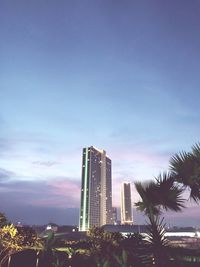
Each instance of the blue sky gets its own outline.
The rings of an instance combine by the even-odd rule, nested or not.
[[[179,151],[189,150],[193,144],[199,141],[200,123],[199,89],[200,41],[200,5],[199,1],[173,0],[166,1],[162,0],[114,0],[70,0],[49,1],[45,0],[11,1],[1,0],[0,5],[0,131],[0,189],[1,199],[0,208],[13,220],[21,220],[26,222],[43,223],[53,220],[62,223],[77,223],[80,195],[81,155],[83,147],[92,145],[106,150],[112,160],[113,168],[113,204],[119,207],[119,186],[122,180],[143,181],[158,175],[160,171],[167,170],[170,156]],[[32,210],[41,216],[26,216],[28,210]],[[14,214],[12,210],[20,210],[20,215]],[[133,189],[134,202],[138,198]],[[199,219],[194,217],[194,224]],[[65,217],[64,213],[71,214]]]

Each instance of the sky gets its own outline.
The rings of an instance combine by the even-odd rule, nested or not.
[[[200,77],[199,73],[200,61],[200,2],[196,0],[122,0],[28,0],[0,0],[0,186],[0,211],[5,213],[10,220],[31,224],[44,224],[51,221],[61,224],[78,224],[80,195],[82,148],[92,145],[105,150],[112,160],[113,205],[119,207],[120,203],[120,183],[125,180],[132,182],[153,179],[161,172],[168,170],[170,157],[183,150],[190,151],[192,145],[199,142],[200,122]],[[180,214],[168,214],[166,219],[169,224],[192,225],[200,227],[199,207],[188,202],[189,207]],[[136,224],[145,222],[145,217],[134,211]],[[132,193],[133,203],[139,199],[133,185]]]

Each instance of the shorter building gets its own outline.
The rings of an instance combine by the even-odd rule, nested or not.
[[[54,223],[49,223],[46,227],[46,231],[50,231],[49,230],[55,233],[58,231],[58,225]]]
[[[102,228],[105,230],[103,231],[112,232],[118,232],[122,234],[122,235],[133,234],[137,234],[139,233],[144,235],[148,233],[147,225],[135,225],[126,224],[122,225],[104,225]]]
[[[133,224],[133,214],[131,198],[131,183],[129,182],[123,182],[121,185],[121,224]]]

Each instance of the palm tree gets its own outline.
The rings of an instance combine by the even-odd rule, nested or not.
[[[176,154],[171,158],[170,163],[170,168],[174,179],[177,183],[181,184],[183,189],[189,189],[190,191],[190,199],[193,199],[197,204],[200,200],[200,143],[196,144],[192,147],[192,152],[183,152]]]
[[[162,258],[167,254],[163,253],[163,248],[165,248],[167,244],[166,240],[164,236],[164,232],[163,217],[161,220],[160,216],[163,210],[181,211],[184,206],[185,199],[181,197],[184,190],[189,188],[190,192],[190,199],[193,199],[196,203],[200,203],[200,143],[194,145],[191,152],[183,152],[176,154],[171,158],[170,163],[170,172],[159,176],[153,181],[148,182],[144,183],[136,182],[135,185],[136,189],[141,197],[141,201],[137,202],[136,205],[137,209],[144,212],[147,216],[149,220],[148,228],[149,232],[148,238],[148,242],[152,245],[155,262],[157,266],[162,266]],[[159,247],[161,248],[159,251]]]
[[[164,218],[160,218],[163,210],[181,211],[184,206],[184,200],[182,197],[183,188],[178,185],[174,180],[173,176],[169,173],[164,173],[159,175],[154,181],[146,182],[147,183],[136,182],[135,185],[136,189],[141,197],[141,201],[135,203],[137,209],[145,213],[149,219],[148,228],[148,234],[147,241],[150,243],[156,266],[167,266],[167,252],[165,248],[167,244],[167,241],[164,235],[165,233],[163,222]]]

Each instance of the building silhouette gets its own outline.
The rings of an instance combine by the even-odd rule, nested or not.
[[[133,213],[132,209],[131,192],[131,183],[129,182],[122,182],[121,187],[121,224],[133,224]]]
[[[106,156],[106,152],[104,150],[100,150],[92,146],[83,149],[82,163],[82,173],[81,196],[79,228],[80,231],[87,231],[90,227],[95,226],[99,227],[103,225],[112,223],[112,195],[111,172],[111,160]]]

